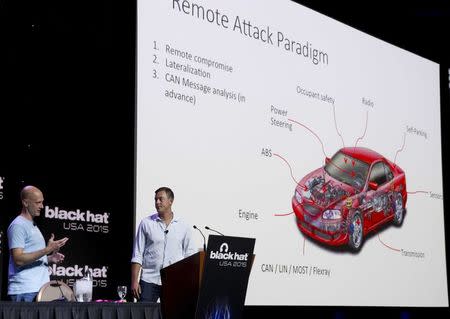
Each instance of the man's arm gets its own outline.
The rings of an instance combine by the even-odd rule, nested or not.
[[[14,263],[18,266],[23,266],[31,263],[46,255],[50,254],[58,250],[63,246],[64,246],[68,239],[69,238],[65,237],[59,240],[54,241],[54,234],[52,234],[48,242],[46,247],[40,250],[33,252],[25,253],[23,248],[15,248],[11,249],[11,253]]]
[[[138,228],[133,247],[133,253],[131,261],[131,291],[133,296],[138,299],[140,298],[141,290],[140,283],[139,285],[140,274],[142,267],[143,262],[143,258],[145,247],[146,238],[145,236],[144,223],[141,221]]]
[[[138,299],[140,298],[141,290],[141,288],[139,284],[139,277],[141,269],[141,265],[137,263],[132,263],[131,266],[131,291],[133,296]]]

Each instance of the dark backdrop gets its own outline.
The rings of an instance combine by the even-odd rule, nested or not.
[[[85,213],[108,215],[108,223],[39,218],[38,222],[46,240],[53,231],[56,237],[69,236],[70,240],[61,252],[66,255],[65,266],[75,268],[92,268],[103,272],[103,276],[97,278],[98,288],[94,288],[94,298],[119,299],[115,290],[118,284],[129,284],[131,251],[134,222],[133,192],[134,116],[134,20],[135,8],[132,1],[80,1],[73,2],[50,0],[2,1],[0,3],[0,128],[0,175],[3,179],[3,197],[0,203],[1,229],[6,233],[7,226],[20,209],[19,191],[24,185],[33,184],[44,190],[45,204],[54,211],[55,207],[69,211],[79,210]],[[7,254],[2,263],[3,274],[2,299],[6,299]],[[64,281],[77,279],[70,274],[57,276]]]
[[[4,179],[0,203],[0,229],[4,231],[20,208],[18,193],[22,185],[35,184],[43,189],[47,205],[110,214],[110,233],[100,236],[64,229],[68,225],[61,221],[55,221],[43,231],[47,238],[52,231],[57,231],[59,236],[68,235],[71,239],[66,250],[69,258],[96,258],[113,268],[108,269],[108,286],[101,291],[101,298],[116,298],[115,288],[118,283],[129,283],[129,268],[134,222],[134,137],[135,95],[135,0],[79,0],[74,2],[51,0],[0,0],[0,177]],[[448,129],[445,125],[449,106],[448,68],[450,64],[450,52],[447,48],[450,15],[447,1],[327,1],[305,1],[298,2],[372,35],[441,64],[441,71],[444,183],[444,193],[448,188]],[[264,316],[293,317],[307,316],[337,318],[365,317],[369,314],[384,317],[409,318],[449,314],[448,309],[339,307],[245,307],[246,318],[255,318]],[[6,260],[2,260],[2,297],[5,298]],[[70,256],[73,250],[84,257]],[[448,200],[444,200],[444,206],[448,208]]]

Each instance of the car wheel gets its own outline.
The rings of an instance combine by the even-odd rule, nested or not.
[[[352,250],[357,251],[361,248],[363,240],[363,221],[360,213],[359,212],[355,212],[351,218],[348,231],[349,231],[349,240],[348,244]]]
[[[404,211],[402,195],[399,193],[396,194],[394,205],[394,217],[393,221],[396,226],[400,226],[402,224],[404,215]]]

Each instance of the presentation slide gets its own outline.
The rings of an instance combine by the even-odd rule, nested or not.
[[[306,305],[448,307],[444,223],[440,115],[439,65],[373,37],[291,1],[139,0],[137,35],[136,189],[136,223],[154,212],[154,191],[161,186],[171,187],[175,194],[173,212],[208,235],[205,225],[229,236],[256,238],[255,257],[251,272],[246,300],[246,305]],[[203,246],[202,234],[192,229],[199,248]]]

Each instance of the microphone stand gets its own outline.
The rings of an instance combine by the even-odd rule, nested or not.
[[[195,225],[193,225],[193,228],[199,231],[203,238],[203,248],[206,253],[206,239],[204,235],[200,229]]]
[[[164,242],[163,255],[161,269],[164,268],[165,254],[166,247],[167,243],[167,235],[169,231],[167,228],[165,231],[164,229]]]

